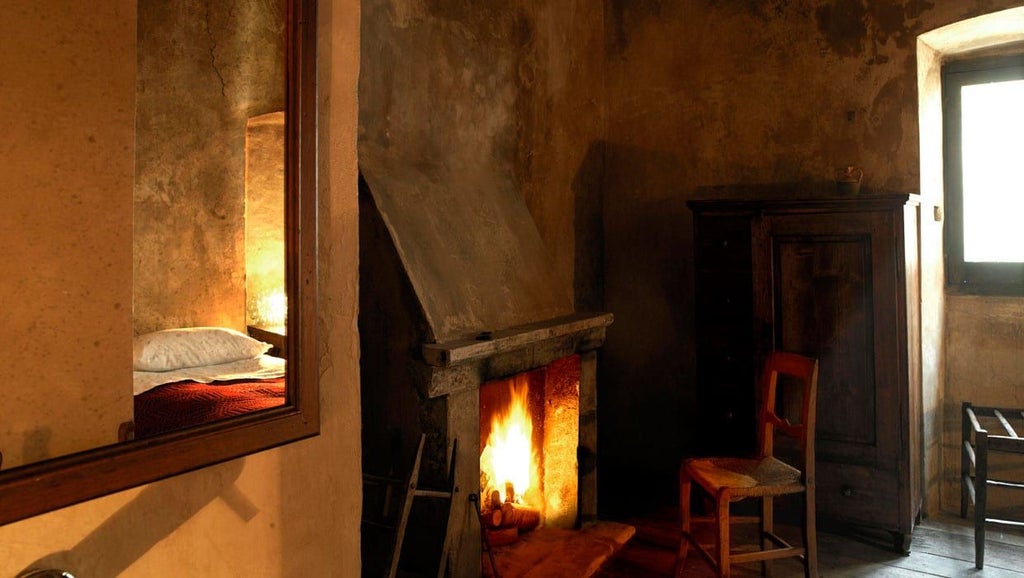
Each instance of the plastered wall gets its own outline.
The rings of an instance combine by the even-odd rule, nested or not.
[[[1021,4],[1007,0],[979,4],[948,0],[813,0],[749,2],[607,0],[600,8],[573,2],[544,5],[527,1],[486,8],[447,1],[395,0],[367,3],[372,40],[364,56],[364,72],[380,82],[362,104],[361,138],[406,151],[409,157],[474,170],[481,166],[515,179],[557,269],[572,286],[577,309],[611,311],[617,316],[600,358],[599,403],[602,505],[614,507],[617,496],[672,497],[676,463],[694,447],[694,400],[692,222],[685,204],[702,186],[741,183],[830,180],[838,166],[862,165],[866,187],[922,193],[922,353],[927,510],[937,509],[947,372],[943,339],[946,314],[942,273],[941,222],[933,219],[934,207],[942,205],[941,182],[937,183],[933,128],[921,129],[921,115],[935,115],[935,99],[920,108],[918,84],[937,74],[937,68],[918,66],[918,36],[950,23]],[[421,91],[407,106],[383,97],[395,86]],[[393,35],[409,44],[401,52],[385,48]]]
[[[555,269],[556,283],[585,301],[582,308],[599,308],[600,218],[600,141],[603,130],[603,14],[598,4],[577,1],[553,3],[529,0],[492,4],[444,0],[372,0],[364,3],[364,73],[361,81],[360,132],[363,153],[386,154],[388,159],[408,159],[403,166],[423,170],[468,199],[479,189],[516,191],[523,195]]]
[[[961,405],[965,400],[980,405],[1014,407],[1020,402],[1019,379],[1024,330],[1021,320],[1024,302],[1021,298],[982,297],[946,295],[941,265],[942,230],[936,225],[923,229],[923,246],[932,250],[933,259],[941,264],[932,269],[931,284],[937,290],[924,296],[939,302],[943,316],[925,320],[924,334],[943,334],[944,339],[931,344],[946,354],[937,369],[940,386],[934,394],[934,403],[926,404],[925,438],[928,442],[928,494],[930,510],[959,510],[960,488]],[[980,51],[999,51],[1024,41],[1024,7],[993,11],[970,19],[961,19],[922,35],[918,42],[918,70],[922,196],[939,206],[943,203],[943,174],[941,83],[941,66],[944,61]],[[1005,505],[1013,496],[1005,492],[993,492],[993,507]],[[996,461],[993,470],[1005,478],[1020,477],[1020,469],[1012,474]]]
[[[284,165],[285,147],[285,116],[283,111],[249,118],[246,127],[245,180],[245,263],[246,325],[269,326],[282,325],[286,319],[279,318],[274,306],[276,297],[285,293],[285,219],[284,215],[285,169]]]
[[[553,49],[537,52],[537,70],[568,70],[545,80],[550,87],[528,102],[523,117],[536,119],[528,162],[507,160],[511,174],[536,176],[525,185],[535,219],[567,281],[579,276],[579,249],[565,242],[582,219],[593,225],[596,206],[605,259],[588,267],[604,270],[603,305],[617,316],[602,354],[599,398],[601,467],[668,476],[697,434],[686,425],[692,414],[692,273],[689,268],[691,225],[684,203],[701,184],[823,178],[834,165],[855,162],[864,166],[868,185],[916,191],[919,180],[915,38],[920,33],[978,13],[982,8],[955,0],[915,1],[677,2],[608,0],[601,18],[581,4],[533,8],[548,15],[533,31]],[[320,27],[322,436],[0,528],[0,575],[12,575],[41,559],[85,576],[246,576],[358,575],[359,435],[356,309],[356,77],[359,65],[359,4],[354,0],[323,0]],[[983,336],[1008,335],[1009,346],[993,349],[986,397],[1012,386],[1014,339],[1023,324],[1012,303],[994,308],[975,300],[960,315],[951,307],[948,332],[965,351],[987,351]],[[951,383],[971,383],[954,377],[977,369],[976,355],[942,359],[942,344],[925,335],[925,382],[934,385],[944,366]],[[128,318],[97,306],[84,312],[128,327]],[[392,3],[399,18],[420,15],[421,5]],[[468,27],[451,17],[454,32],[487,35],[488,26]],[[936,327],[942,310],[925,306],[925,327]],[[108,0],[88,9],[109,8],[123,18],[126,4]],[[116,233],[100,232],[97,241],[104,246],[124,241]],[[1006,1],[986,3],[985,11],[1015,5]],[[130,266],[116,265],[112,274],[129,275]],[[591,60],[593,52],[606,59],[602,65]],[[594,285],[581,292],[593,300]],[[569,195],[565,182],[581,188]],[[511,146],[501,158],[513,159]]]
[[[0,576],[12,576],[33,565],[59,566],[79,576],[204,576],[359,576],[358,529],[361,495],[360,484],[358,344],[356,327],[357,263],[356,164],[355,156],[356,102],[355,91],[359,58],[359,4],[354,0],[322,0],[319,12],[320,191],[320,246],[321,436],[1,527],[0,528]],[[111,10],[114,20],[127,17],[133,4],[110,0],[89,4],[88,11]],[[100,229],[95,242],[115,245],[129,240]],[[99,316],[130,325],[130,313],[111,314],[97,304]],[[116,274],[130,274],[130,262],[111,267]],[[69,1],[63,14],[73,22],[76,16]],[[16,27],[22,13],[15,11],[7,14]],[[107,41],[107,35],[96,34],[91,41]]]
[[[2,86],[0,90],[0,169],[0,239],[5,255],[0,261],[0,320],[7,336],[2,355],[7,374],[0,404],[0,446],[4,469],[115,442],[119,424],[132,419],[131,380],[131,303],[132,135],[134,118],[135,34],[134,2],[108,2],[98,7],[42,5],[17,1],[7,11],[13,15],[0,21]]]
[[[604,18],[600,2],[525,0],[521,3],[527,15],[528,26],[517,27],[520,57],[516,71],[519,90],[515,105],[515,123],[520,143],[515,152],[517,182],[563,283],[571,289],[577,311],[602,311],[602,214],[601,181],[603,174],[603,137],[605,129],[605,103]]]
[[[942,508],[951,511],[959,511],[960,487],[961,403],[966,400],[976,405],[1024,409],[1024,303],[1021,298],[968,297],[949,297],[948,301],[946,352],[946,391],[943,465]],[[989,475],[997,479],[1022,479],[1024,471],[1018,456],[993,455]],[[1019,504],[1019,495],[1012,492],[991,491],[989,504],[992,509]],[[991,430],[993,435],[1006,435],[1005,431],[1000,428]]]

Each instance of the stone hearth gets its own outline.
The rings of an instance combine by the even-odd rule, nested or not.
[[[595,574],[601,566],[623,547],[635,533],[634,527],[619,523],[603,521],[586,526],[577,531],[561,529],[543,529],[527,534],[519,541],[512,545],[494,548],[494,564],[501,578],[535,578],[556,576],[560,577],[587,578]],[[489,578],[495,576],[489,555],[485,552],[482,559],[482,575]]]

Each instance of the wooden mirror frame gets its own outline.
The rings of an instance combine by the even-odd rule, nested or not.
[[[317,221],[316,0],[286,0],[286,162],[285,167],[286,281],[289,309],[286,340],[289,357],[286,381],[288,394],[286,405],[140,440],[125,442],[21,466],[0,473],[0,524],[5,524],[319,434],[318,344],[317,339]]]

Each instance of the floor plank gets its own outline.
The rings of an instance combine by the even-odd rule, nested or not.
[[[870,576],[901,578],[921,577],[1024,578],[1024,533],[996,528],[989,528],[986,542],[985,568],[980,571],[974,568],[974,543],[972,522],[952,515],[942,515],[925,521],[915,529],[910,556],[905,556],[894,551],[886,533],[874,534],[868,531],[835,532],[819,532],[819,575],[824,577],[855,578]],[[637,529],[636,534],[626,547],[597,574],[597,578],[664,578],[672,575],[678,536],[673,512],[663,512],[650,517],[627,521]],[[704,578],[714,575],[709,565],[691,549],[685,568],[685,577]],[[796,560],[785,560],[774,563],[774,576],[786,578],[803,576],[802,566]],[[739,577],[761,575],[759,565],[747,565],[732,574]],[[796,538],[796,528],[779,528],[789,538]]]

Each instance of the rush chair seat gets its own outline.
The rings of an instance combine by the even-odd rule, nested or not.
[[[693,545],[711,565],[720,577],[730,577],[732,565],[760,561],[765,572],[770,572],[770,561],[793,556],[801,557],[806,577],[817,577],[817,565],[815,513],[814,436],[818,360],[787,352],[774,352],[767,360],[761,378],[762,405],[758,423],[759,454],[753,458],[719,457],[686,459],[680,467],[680,502],[682,533],[675,568],[675,576],[682,577],[689,547]],[[774,497],[798,493],[803,496],[802,544],[794,547],[774,533]],[[783,383],[801,386],[800,423],[793,424],[779,416],[776,407],[780,375],[792,378]],[[733,552],[730,542],[730,525],[737,523],[759,523],[761,541],[755,551]],[[774,457],[774,435],[776,431],[796,439],[799,452],[799,469]],[[691,488],[695,483],[715,505],[709,517],[691,519]],[[713,522],[716,531],[714,550],[697,542],[691,530],[691,523],[700,521]],[[761,508],[758,516],[730,516],[730,503],[749,498],[761,499]]]

